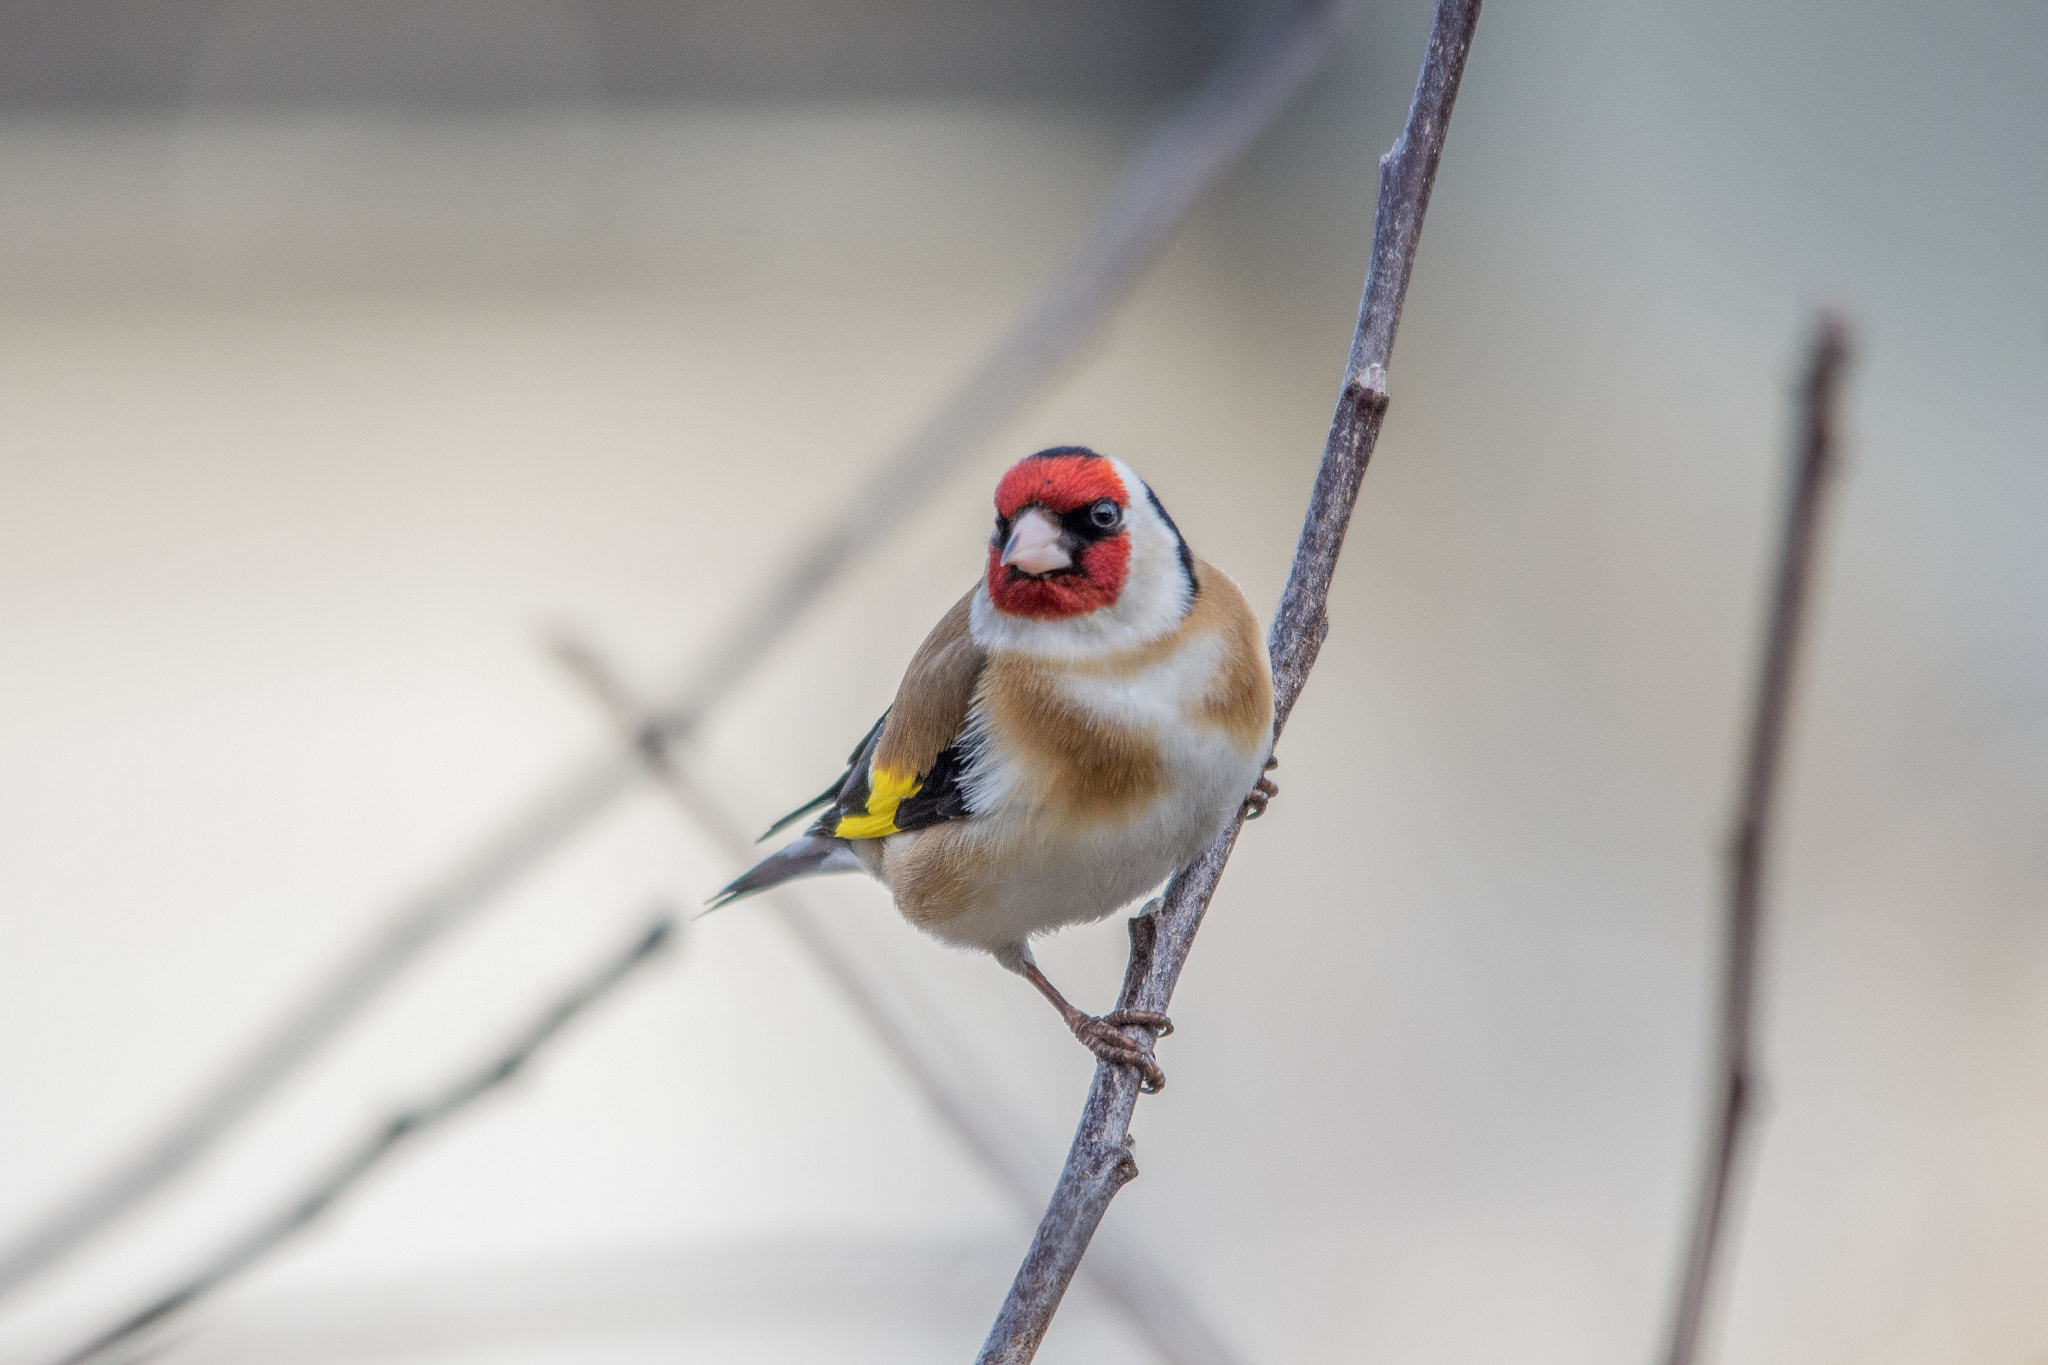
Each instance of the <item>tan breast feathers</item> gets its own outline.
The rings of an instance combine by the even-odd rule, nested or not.
[[[1226,732],[1241,749],[1265,744],[1270,737],[1273,718],[1273,692],[1268,655],[1257,618],[1237,584],[1224,573],[1198,560],[1198,579],[1202,584],[1202,594],[1190,619],[1202,611],[1205,600],[1217,631],[1226,641],[1221,668],[1211,686],[1195,709],[1194,721]]]
[[[1134,818],[1161,796],[1168,781],[1158,741],[1149,728],[1116,723],[1077,700],[1062,679],[1114,680],[1134,677],[1172,661],[1193,644],[1213,638],[1221,643],[1219,666],[1181,710],[1188,724],[1222,731],[1246,753],[1265,742],[1271,724],[1271,684],[1255,618],[1237,585],[1214,567],[1197,561],[1198,596],[1182,625],[1158,641],[1099,660],[1052,660],[1006,652],[989,657],[980,688],[991,736],[1030,777],[1047,807],[1077,824]]]
[[[1051,664],[1029,655],[1003,654],[991,658],[983,676],[981,691],[990,740],[1031,781],[1044,810],[1066,823],[1081,825],[1132,818],[1151,804],[1164,790],[1165,776],[1158,746],[1150,733],[1106,722],[1064,694],[1058,674],[1065,664]]]

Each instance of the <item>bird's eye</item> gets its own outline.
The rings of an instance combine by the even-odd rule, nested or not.
[[[1010,518],[999,515],[996,519],[995,524],[994,539],[999,543],[1007,540],[1011,527]]]
[[[1089,515],[1091,523],[1096,529],[1104,531],[1114,530],[1121,522],[1121,510],[1115,502],[1106,498],[1092,505]]]

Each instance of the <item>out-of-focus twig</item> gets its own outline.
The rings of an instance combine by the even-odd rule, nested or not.
[[[86,1365],[178,1313],[245,1270],[320,1217],[404,1142],[456,1115],[479,1098],[513,1079],[559,1032],[673,940],[673,918],[664,914],[638,935],[632,945],[553,1004],[525,1028],[487,1064],[456,1081],[434,1097],[392,1117],[278,1213],[247,1233],[185,1282],[62,1357],[57,1365]]]
[[[1326,597],[1356,497],[1388,404],[1387,365],[1445,135],[1480,9],[1480,0],[1439,0],[1405,129],[1380,164],[1380,186],[1366,284],[1343,386],[1289,578],[1268,640],[1276,691],[1276,736],[1297,699],[1328,630]],[[1114,1195],[1137,1174],[1128,1134],[1141,1080],[1135,1068],[1099,1063],[1061,1178],[979,1357],[980,1365],[1021,1365],[1033,1357]],[[1195,861],[1175,874],[1160,902],[1131,920],[1132,952],[1118,1009],[1164,1012],[1241,826],[1241,816]]]
[[[1206,189],[1266,131],[1297,90],[1326,60],[1348,6],[1339,0],[1306,0],[1229,57],[1167,120],[1128,163],[1113,195],[1037,301],[919,428],[886,458],[858,496],[812,538],[707,656],[705,664],[662,713],[666,732],[685,735],[785,635],[803,611],[864,550],[870,508],[882,506],[893,523],[924,502],[977,447],[1069,361],[1141,279],[1146,266]],[[125,1214],[196,1161],[431,945],[535,868],[637,781],[641,765],[609,751],[537,796],[429,890],[399,908],[382,931],[307,993],[304,1001],[162,1129],[0,1251],[1,1297]]]
[[[962,456],[1051,379],[1142,274],[1152,257],[1218,173],[1248,149],[1301,84],[1323,64],[1347,7],[1336,0],[1305,0],[1229,58],[1134,157],[1126,178],[1080,249],[1069,258],[1048,289],[971,374],[853,494],[832,520],[745,611],[662,722],[671,735],[687,735],[739,676],[756,663],[872,539],[875,525],[895,523],[934,494]]]
[[[1818,324],[1800,394],[1800,427],[1761,660],[1756,681],[1737,813],[1727,849],[1724,960],[1720,1000],[1717,1073],[1696,1206],[1677,1292],[1666,1365],[1691,1365],[1698,1355],[1716,1267],[1724,1255],[1733,1189],[1761,1083],[1756,1018],[1764,877],[1788,719],[1826,501],[1837,456],[1838,393],[1848,354],[1847,330],[1839,320],[1824,316]]]
[[[766,899],[767,909],[794,937],[898,1065],[963,1149],[1027,1215],[1043,1203],[1046,1183],[1039,1164],[1021,1145],[1026,1126],[995,1098],[940,1063],[887,999],[902,1003],[911,995],[907,983],[891,982],[886,993],[838,943],[800,893],[786,884]],[[721,844],[741,868],[756,854],[752,843],[732,815],[696,782],[673,756],[660,727],[638,703],[615,670],[583,638],[558,630],[550,641],[550,653],[593,698],[681,812]],[[1232,1365],[1237,1359],[1166,1272],[1134,1246],[1118,1238],[1089,1263],[1086,1282],[1128,1318],[1169,1365]]]

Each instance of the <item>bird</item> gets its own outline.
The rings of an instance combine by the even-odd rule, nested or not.
[[[1030,940],[1064,927],[1098,921],[1137,900],[1202,851],[1238,814],[1255,819],[1273,796],[1273,685],[1258,620],[1235,580],[1194,554],[1157,495],[1127,464],[1083,446],[1055,446],[1024,457],[1003,473],[994,493],[995,521],[979,581],[947,611],[914,654],[890,705],[854,751],[838,781],[772,826],[764,840],[823,808],[802,834],[711,897],[711,910],[803,876],[863,872],[887,888],[904,919],[947,945],[983,951],[1041,992],[1080,1042],[1101,1060],[1138,1069],[1145,1091],[1164,1086],[1151,1043],[1173,1029],[1165,1013],[1125,1009],[1094,1017],[1070,1003],[1035,963]]]

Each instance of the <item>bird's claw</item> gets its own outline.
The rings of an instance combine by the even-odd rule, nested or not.
[[[1116,1065],[1130,1066],[1141,1073],[1141,1092],[1148,1094],[1158,1093],[1164,1086],[1165,1078],[1153,1055],[1151,1041],[1136,1039],[1124,1029],[1132,1027],[1151,1029],[1160,1038],[1174,1031],[1170,1019],[1162,1013],[1142,1010],[1119,1010],[1100,1017],[1084,1017],[1073,1025],[1075,1036],[1101,1060]]]
[[[1271,799],[1278,795],[1279,789],[1270,779],[1262,776],[1257,782],[1253,790],[1245,799],[1242,809],[1243,819],[1250,820],[1258,818],[1264,814]],[[1269,760],[1268,768],[1272,766],[1273,761]]]
[[[1134,1009],[1120,1009],[1100,1017],[1103,1022],[1120,1027],[1138,1026],[1152,1030],[1155,1038],[1164,1038],[1174,1033],[1174,1026],[1169,1016],[1157,1011]]]

